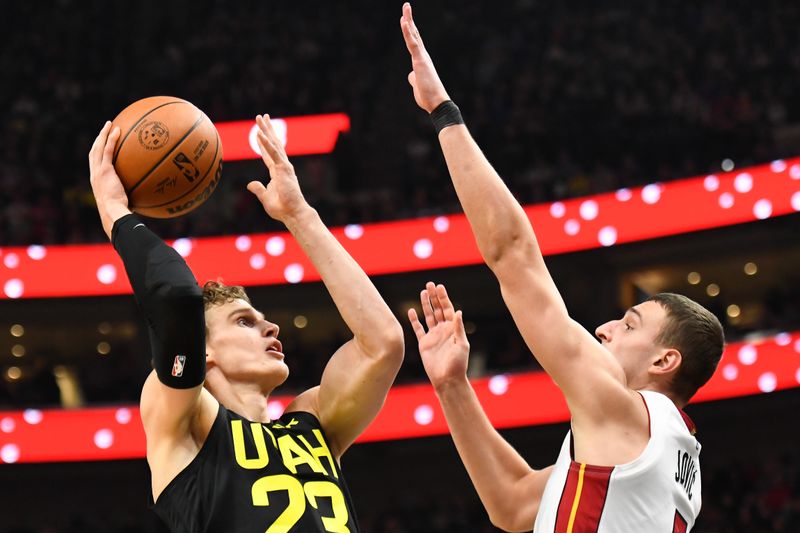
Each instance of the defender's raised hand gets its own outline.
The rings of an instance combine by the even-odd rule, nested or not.
[[[407,2],[403,6],[403,12],[400,23],[404,39],[412,61],[412,71],[408,76],[408,80],[412,87],[416,103],[430,114],[440,103],[450,99],[437,73],[432,60],[425,47],[419,32],[413,20],[411,5]]]
[[[465,379],[468,361],[469,345],[465,332],[461,310],[456,312],[444,286],[428,282],[420,295],[421,302],[427,328],[426,332],[414,309],[409,309],[408,316],[419,343],[419,350],[425,370],[434,388],[444,386],[453,379]]]
[[[277,220],[285,222],[287,218],[297,215],[309,206],[302,194],[293,166],[290,162],[280,139],[271,124],[269,114],[255,117],[259,130],[257,138],[261,151],[262,159],[267,167],[271,178],[266,187],[260,181],[252,181],[247,185],[247,189],[258,197],[268,215]]]

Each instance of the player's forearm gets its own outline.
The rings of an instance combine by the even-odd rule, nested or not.
[[[438,136],[457,195],[471,225],[480,251],[488,266],[492,268],[510,252],[524,247],[529,252],[528,256],[537,256],[541,262],[541,255],[536,238],[529,221],[522,208],[476,144],[465,125],[454,125],[442,129]]]
[[[340,314],[364,352],[371,355],[402,355],[403,347],[402,329],[399,323],[377,290],[362,269],[329,231],[313,208],[309,207],[296,215],[283,221],[319,273]]]
[[[493,523],[499,527],[512,522],[519,511],[519,497],[517,493],[522,480],[534,471],[509,443],[505,441],[493,427],[483,410],[473,389],[466,377],[436,387],[436,392],[446,418],[454,443],[483,504]],[[535,494],[523,494],[522,499],[535,499]]]
[[[131,214],[130,210],[125,204],[118,202],[104,202],[98,201],[97,207],[103,229],[110,241],[112,237],[112,230],[115,222],[126,215]]]

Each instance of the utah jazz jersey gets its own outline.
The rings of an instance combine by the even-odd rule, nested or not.
[[[359,532],[353,506],[341,472],[331,452],[318,419],[307,412],[286,413],[279,420],[268,423],[252,422],[221,406],[205,443],[194,460],[169,483],[153,507],[173,532],[289,533],[296,532]]]

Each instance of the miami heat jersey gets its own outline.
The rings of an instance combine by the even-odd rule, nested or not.
[[[153,507],[173,532],[287,533],[302,532],[359,532],[353,505],[341,472],[330,450],[319,421],[311,413],[301,412],[286,413],[279,420],[269,423],[252,422],[221,406],[205,443],[193,461],[170,482]]]
[[[647,407],[650,421],[650,440],[641,455],[630,463],[611,467],[595,466],[578,463],[572,459],[571,431],[566,437],[545,489],[534,527],[534,533],[687,533],[693,527],[701,506],[701,484],[699,460],[700,445],[694,436],[694,426],[685,414],[677,408],[669,398],[657,392],[641,391]]]

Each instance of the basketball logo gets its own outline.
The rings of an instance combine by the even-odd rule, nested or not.
[[[169,141],[169,131],[165,125],[158,121],[151,121],[142,126],[138,133],[138,140],[143,147],[148,150],[155,150],[163,147]]]
[[[197,168],[187,156],[180,151],[173,160],[173,162],[188,180],[190,183],[200,176],[200,172]]]

